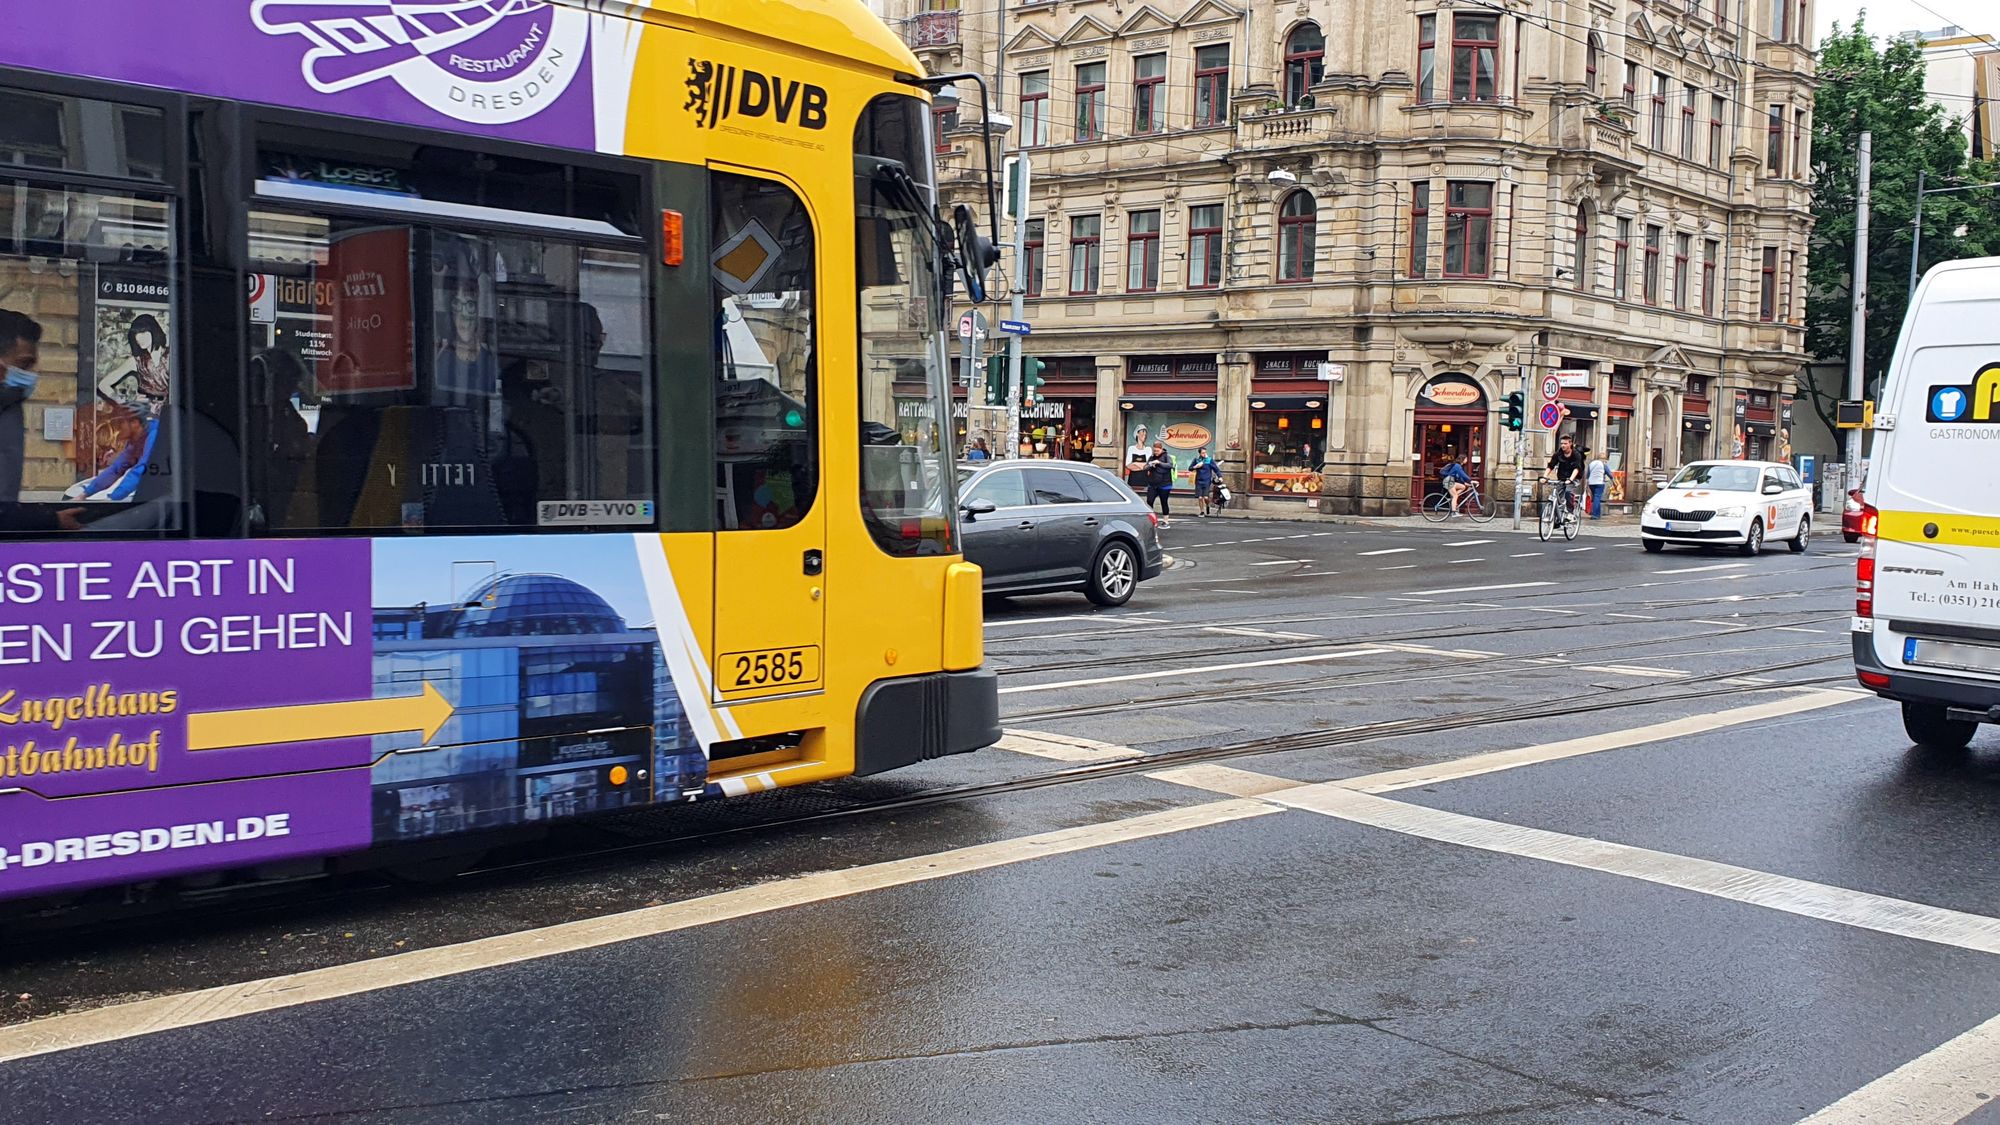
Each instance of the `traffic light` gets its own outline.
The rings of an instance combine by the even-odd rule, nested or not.
[[[986,382],[986,404],[992,406],[1005,406],[1008,401],[1007,372],[1007,361],[1004,353],[989,357],[987,361]]]
[[[1506,430],[1518,431],[1523,430],[1525,418],[1524,413],[1525,397],[1523,392],[1515,391],[1505,395],[1503,417]]]
[[[1045,381],[1042,373],[1046,366],[1044,362],[1034,357],[1025,356],[1021,358],[1023,383],[1023,407],[1033,407],[1039,399],[1038,389]]]

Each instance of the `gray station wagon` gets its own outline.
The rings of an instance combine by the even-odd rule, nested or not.
[[[1165,565],[1154,516],[1139,497],[1108,472],[1076,462],[1000,461],[959,466],[960,525],[964,555],[984,570],[984,592],[997,595],[1081,590],[1095,605],[1114,606],[1128,602],[1139,582],[1156,577]]]

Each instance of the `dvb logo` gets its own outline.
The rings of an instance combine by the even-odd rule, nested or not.
[[[771,118],[780,124],[818,130],[826,127],[828,94],[824,87],[775,75],[689,58],[690,74],[686,82],[688,94],[684,109],[694,112],[699,128],[714,128],[731,116],[748,119]]]

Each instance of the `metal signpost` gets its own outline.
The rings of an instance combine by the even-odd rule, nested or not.
[[[1013,221],[1012,254],[1010,270],[1011,294],[1010,317],[1005,323],[1022,325],[1024,332],[1007,331],[1007,360],[1008,416],[1006,456],[1010,458],[1019,456],[1021,403],[1023,398],[1021,341],[1025,333],[1025,278],[1022,267],[1025,251],[1025,228],[1029,211],[1030,163],[1026,153],[1019,152],[1004,164],[1007,193],[1007,209]]]

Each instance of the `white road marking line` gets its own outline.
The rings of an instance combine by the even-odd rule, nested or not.
[[[1450,560],[1448,565],[1461,565],[1481,563],[1487,561],[1485,558],[1468,558],[1464,559]]]
[[[1555,585],[1553,581],[1534,581],[1517,583],[1443,588],[1413,591],[1412,595],[1437,595],[1467,593],[1545,587]]]
[[[1404,565],[1390,566],[1375,568],[1379,571],[1397,571],[1411,569],[1416,569],[1416,564],[1408,564]]]
[[[1414,548],[1389,548],[1358,552],[1359,557],[1371,557],[1413,552]]]
[[[1653,571],[1657,575],[1673,575],[1741,569],[1751,565],[1747,563],[1728,563],[1702,566]]]
[[[1786,627],[1775,627],[1775,631],[1785,631],[1799,633],[1805,633],[1819,635],[1824,635],[1826,630],[1804,627],[1784,626]]]
[[[1247,564],[1254,567],[1297,565],[1310,565],[1311,560],[1295,559],[1287,559]]]
[[[1783,717],[1854,700],[1856,696],[1846,692],[1814,691],[1763,703],[1540,745],[1480,754],[1432,765],[1385,772],[1340,783],[1367,793],[1380,793],[1442,783],[1516,768],[1634,746],[1687,737],[1767,719]]]
[[[1336,533],[1328,532],[1320,532],[1318,533],[1313,533],[1313,537],[1328,537],[1333,535]]]
[[[1278,790],[1264,800],[1406,835],[1637,879],[1692,892],[1871,931],[1979,952],[2000,954],[2000,919],[1760,871],[1729,864],[1498,822],[1375,796],[1335,782]]]
[[[1302,539],[1311,537],[1310,533],[1306,533],[1302,534],[1297,534],[1286,537],[1292,539]]]
[[[1469,546],[1490,544],[1496,541],[1488,539],[1473,539],[1451,542],[1444,544],[1444,546],[1449,547],[1467,547]]]
[[[808,874],[679,902],[321,969],[121,1004],[0,1028],[1,1063],[524,962],[875,891],[1282,812],[1271,802],[1231,799],[862,866]]]
[[[999,694],[1004,695],[1145,680],[1149,680],[1226,671],[1340,659],[1377,654],[1388,651],[1380,648],[1362,648],[1336,652],[1216,665],[1212,664],[1200,666],[1040,684],[1024,685],[999,689]]]
[[[1295,632],[1270,631],[1244,627],[1218,626],[1203,627],[1203,631],[1219,634],[1267,639],[1310,640],[1326,640],[1330,639],[1320,635]]]
[[[1255,798],[1307,784],[1293,780],[1217,764],[1195,764],[1148,773],[1146,777],[1243,798]]]
[[[1096,624],[1166,624],[1164,620],[1156,617],[1138,614],[1111,615],[1107,614],[1074,614],[1058,616],[1037,618],[990,620],[983,623],[989,628],[1008,626],[1035,625],[1076,621],[1090,621]]]
[[[1566,553],[1578,553],[1592,551],[1596,549],[1595,547],[1577,547],[1566,549]]]
[[[1503,656],[1503,653],[1487,650],[1457,649],[1448,649],[1412,643],[1385,643],[1381,647],[1400,652],[1461,658],[1487,658]]]
[[[1009,729],[994,748],[1060,761],[1081,763],[1124,760],[1144,756],[1142,751],[1129,747],[1114,745],[1083,738],[1049,733]]]
[[[1798,1125],[1877,1125],[1891,1121],[1903,1125],[1953,1125],[1991,1104],[1995,1059],[2000,1057],[2000,1016],[1994,1017],[1871,1082],[1801,1121]]]
[[[1577,670],[1643,678],[1674,680],[1685,678],[1693,674],[1685,671],[1624,665],[1576,665]]]
[[[1728,622],[1705,619],[1694,619],[1690,623],[1709,626],[1739,629],[1750,628],[1746,624],[1739,622]]]
[[[1658,620],[1658,618],[1653,616],[1612,612],[1605,615],[1608,617],[1634,620],[1651,621]]]
[[[1539,557],[1539,552],[1514,553],[1508,557],[1512,558],[1522,558]]]

